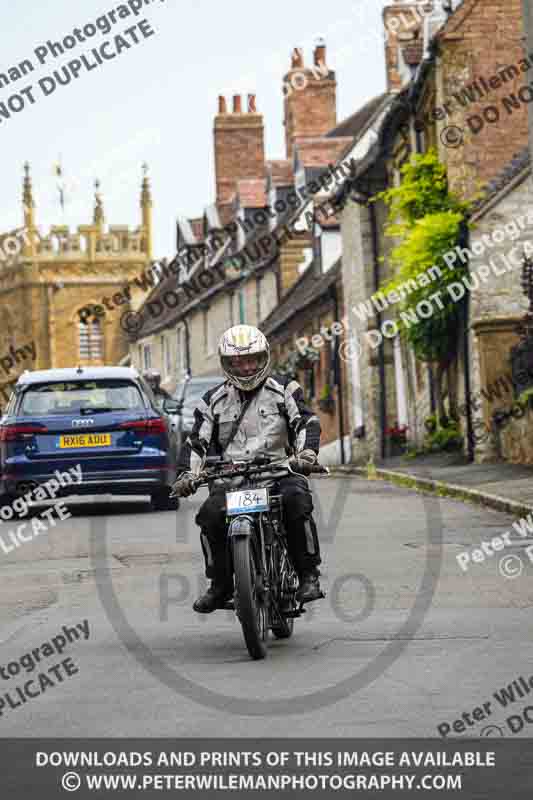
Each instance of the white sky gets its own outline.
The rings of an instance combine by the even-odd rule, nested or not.
[[[187,3],[174,0],[154,0],[136,17],[119,20],[108,35],[100,34],[40,67],[33,51],[48,40],[57,41],[118,6],[120,2],[66,0],[30,1],[9,5],[3,16],[0,74],[29,57],[37,70],[0,91],[0,104],[29,84],[34,86],[35,103],[0,123],[2,178],[0,185],[0,231],[22,224],[21,187],[24,160],[31,162],[38,226],[46,232],[51,224],[88,224],[92,219],[94,177],[100,177],[107,223],[134,227],[140,223],[139,199],[142,161],[149,163],[154,205],[154,257],[173,256],[176,216],[198,216],[206,204],[213,202],[215,189],[212,128],[219,94],[256,93],[258,110],[265,115],[266,158],[284,158],[282,78],[289,66],[293,47],[302,46],[309,65],[316,37],[325,37],[328,49],[327,65],[337,72],[339,121],[386,88],[381,13],[385,0],[335,0],[334,4],[317,0],[272,0],[267,4],[238,0],[222,3],[206,0]],[[78,79],[46,98],[37,85],[39,79],[144,18],[148,19],[156,34],[136,45],[89,73],[83,68]],[[67,207],[62,214],[53,167],[60,155],[67,183]]]

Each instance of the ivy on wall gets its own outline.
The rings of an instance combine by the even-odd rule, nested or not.
[[[390,261],[395,269],[393,278],[381,287],[381,292],[397,291],[400,285],[412,280],[419,287],[408,294],[400,305],[401,310],[416,313],[416,307],[423,300],[431,303],[434,313],[427,320],[420,317],[415,325],[398,319],[399,326],[420,360],[442,362],[454,358],[459,307],[446,290],[449,283],[461,280],[467,269],[458,258],[453,268],[448,267],[443,257],[458,244],[462,224],[468,216],[469,204],[461,201],[449,191],[446,170],[433,149],[418,155],[401,168],[402,185],[381,192],[375,199],[382,199],[389,208],[389,219],[393,220],[386,227],[385,234],[398,240],[390,255]],[[424,280],[425,273],[434,265],[441,271],[441,277],[435,280]],[[430,298],[440,291],[440,304]]]
[[[389,209],[389,221],[384,234],[397,240],[390,254],[390,261],[394,269],[393,277],[379,289],[383,294],[399,290],[400,285],[409,282],[409,287],[417,287],[405,296],[398,307],[407,314],[397,320],[401,334],[411,345],[416,357],[421,361],[435,364],[437,368],[437,398],[439,416],[444,416],[442,381],[445,370],[456,360],[461,304],[454,302],[447,288],[450,283],[460,281],[468,269],[458,258],[450,268],[443,257],[460,243],[462,225],[466,224],[473,201],[463,202],[449,190],[445,164],[440,163],[436,150],[432,149],[423,154],[418,154],[400,168],[401,184],[377,194],[373,201],[381,199]],[[431,316],[424,318],[415,312],[421,300],[429,303],[433,311]],[[427,270],[435,266],[432,280],[427,278]]]

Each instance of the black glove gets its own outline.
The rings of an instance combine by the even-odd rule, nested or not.
[[[318,458],[316,453],[310,449],[306,449],[291,458],[289,462],[292,469],[297,472],[304,475],[310,475],[313,467],[317,462]]]
[[[172,488],[172,493],[178,497],[188,497],[195,493],[196,489],[195,483],[197,478],[193,473],[183,473],[174,484]]]

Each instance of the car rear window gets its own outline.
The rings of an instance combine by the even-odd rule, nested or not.
[[[209,382],[205,381],[201,382],[190,381],[188,385],[185,386],[184,405],[184,409],[188,410],[192,413],[197,406],[200,400],[206,392],[223,383],[223,379],[219,378]],[[181,385],[176,395],[178,398],[183,396],[183,388]]]
[[[117,411],[143,410],[145,406],[141,393],[133,381],[105,379],[88,381],[48,382],[31,386],[23,392],[17,415],[23,416],[72,414],[79,415]]]

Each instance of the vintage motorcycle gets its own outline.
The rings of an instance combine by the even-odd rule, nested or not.
[[[245,478],[241,486],[226,492],[226,510],[228,525],[227,556],[234,578],[234,599],[227,602],[223,608],[235,611],[241,624],[247,648],[252,658],[258,660],[266,657],[270,630],[277,639],[291,638],[295,620],[304,613],[303,602],[298,604],[295,598],[299,580],[288,552],[287,535],[283,521],[282,495],[276,493],[276,479],[294,472],[287,458],[280,461],[271,460],[265,455],[258,455],[254,460],[246,462],[225,461],[219,458],[207,458],[205,469],[195,481],[195,490],[218,479]],[[316,464],[308,472],[329,474],[328,468]]]

